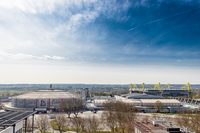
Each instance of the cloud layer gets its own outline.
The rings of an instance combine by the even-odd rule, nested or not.
[[[0,22],[1,48],[1,55],[6,53],[11,56],[26,55],[34,57],[41,56],[56,57],[60,57],[64,60],[92,63],[124,63],[129,62],[130,64],[136,62],[141,63],[144,61],[146,62],[179,64],[181,62],[185,63],[192,62],[198,65],[200,53],[199,50],[199,22],[199,1],[190,1],[184,0],[167,2],[162,0],[154,1],[139,0],[129,1],[121,1],[113,0],[109,1],[87,0],[50,0],[52,1],[43,0],[39,2],[32,0],[18,0],[14,1],[8,0],[2,0],[0,3]],[[173,7],[171,10],[167,7]],[[32,58],[36,60],[41,58]]]
[[[101,51],[101,47],[96,42],[96,37],[100,34],[97,30],[99,29],[96,28],[87,32],[87,27],[97,19],[101,15],[105,15],[109,18],[113,18],[115,13],[123,11],[127,9],[128,5],[126,1],[122,5],[115,1],[111,1],[81,0],[53,0],[51,1],[43,0],[39,2],[32,0],[20,0],[12,1],[8,0],[4,0],[0,2],[0,34],[2,38],[1,41],[1,49],[2,55],[6,53],[11,56],[25,55],[29,55],[33,57],[38,56],[47,55],[51,57],[58,56],[69,58],[74,59],[72,58],[79,59],[83,56],[89,56],[88,52],[92,54],[92,50],[95,54]]]
[[[163,0],[38,0],[1,0],[0,3],[0,64],[7,65],[13,64],[22,65],[26,64],[35,66],[39,64],[46,65],[53,64],[59,66],[55,68],[67,66],[73,67],[76,66],[94,66],[92,65],[102,66],[107,73],[106,69],[112,70],[107,66],[129,68],[141,67],[147,72],[149,67],[156,66],[160,66],[160,70],[164,67],[174,67],[175,70],[188,68],[195,69],[191,74],[195,77],[196,70],[200,65],[200,15],[200,0],[173,0],[169,1]],[[114,75],[118,70],[114,71],[109,74]],[[159,73],[157,77],[163,78]],[[135,69],[130,69],[130,71],[135,71]],[[126,76],[130,73],[126,71]],[[91,73],[91,77],[96,75]],[[92,71],[98,71],[97,68]],[[70,71],[65,73],[74,73]],[[32,67],[27,66],[27,69]],[[7,69],[8,73],[11,70]],[[49,70],[46,74],[52,70]],[[123,82],[124,80],[119,79]],[[5,69],[6,67],[1,68]]]

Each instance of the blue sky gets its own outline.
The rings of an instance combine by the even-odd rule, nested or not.
[[[194,0],[119,0],[39,0],[2,0],[0,3],[0,34],[1,38],[0,51],[0,58],[1,66],[0,72],[4,73],[5,78],[0,82],[11,83],[48,83],[50,82],[57,83],[115,83],[146,82],[153,83],[160,81],[167,83],[169,82],[178,83],[186,82],[199,83],[198,77],[200,64],[200,0]],[[41,79],[36,78],[38,75]],[[20,78],[17,77],[20,73]]]

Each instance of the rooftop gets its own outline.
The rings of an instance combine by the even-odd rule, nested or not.
[[[76,98],[79,96],[74,94],[73,94],[69,92],[56,90],[40,90],[38,91],[30,92],[20,95],[13,97],[15,100],[15,98],[18,99],[60,99],[64,98],[62,99],[71,98]]]
[[[27,112],[29,111],[24,112],[8,111],[6,112],[0,112],[0,127],[12,126],[18,122],[36,113],[37,112]]]
[[[164,104],[170,103],[171,104],[180,104],[180,102],[178,100],[174,99],[140,99],[142,103],[157,103],[155,102],[159,101]]]
[[[121,96],[128,98],[129,99],[161,99],[165,97],[155,95],[151,95],[143,93],[144,94],[138,93],[134,93],[130,94],[126,94]]]

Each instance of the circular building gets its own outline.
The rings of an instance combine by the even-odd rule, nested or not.
[[[69,92],[57,90],[41,90],[37,91],[31,92],[16,96],[12,98],[12,107],[15,108],[36,109],[35,110],[39,109],[54,110],[58,110],[62,108],[65,108],[70,105],[74,107],[82,106],[82,100],[80,96]]]

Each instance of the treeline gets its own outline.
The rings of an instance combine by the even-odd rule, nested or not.
[[[68,131],[75,131],[78,133],[134,133],[134,123],[136,119],[136,114],[137,110],[130,104],[126,104],[121,102],[108,102],[110,103],[105,103],[105,110],[102,115],[98,118],[93,116],[94,117],[89,117],[87,118],[83,117],[79,117],[78,112],[76,115],[75,111],[73,116],[72,118],[70,114],[66,115],[66,113],[55,116],[55,118],[51,120],[50,121],[46,115],[44,115],[37,117],[36,122],[36,126],[40,133],[46,133],[50,131],[49,129],[57,130],[61,133]],[[30,123],[32,122],[27,122]]]

